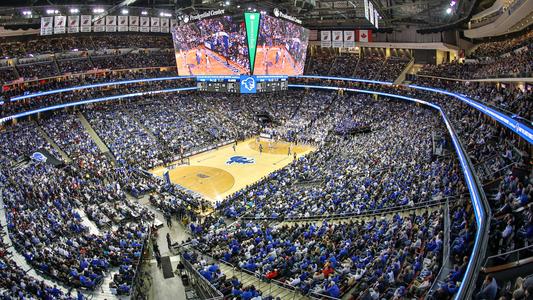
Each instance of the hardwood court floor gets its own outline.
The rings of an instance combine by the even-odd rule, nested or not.
[[[204,47],[200,47],[202,54],[201,63],[198,66],[196,59],[196,48],[183,53],[175,52],[175,54],[179,75],[208,75],[212,74],[221,75],[235,75],[244,74],[248,72],[245,68],[235,63],[230,61],[230,63],[233,68],[228,67],[226,64],[226,59],[217,53]],[[208,66],[205,56],[207,52],[210,57],[210,63]],[[218,60],[214,58],[218,58]]]
[[[290,56],[289,52],[285,48],[281,46],[282,56],[285,55],[285,61],[284,63],[282,57],[278,58],[278,63],[276,63],[276,53],[280,47],[267,47],[264,49],[258,46],[256,53],[256,58],[254,71],[254,75],[299,75],[301,72],[296,65],[294,59]],[[267,55],[265,57],[265,51],[267,51]],[[268,63],[268,71],[267,68],[266,63]],[[296,68],[293,67],[294,64]]]
[[[291,146],[291,155],[287,155],[290,144],[285,142],[269,143],[265,141],[260,142],[263,146],[263,153],[259,154],[259,144],[252,138],[238,144],[234,153],[232,144],[190,157],[190,165],[177,167],[169,171],[171,181],[184,187],[197,192],[210,201],[219,201],[241,189],[259,180],[268,174],[285,166],[292,162],[294,151],[299,157],[313,151],[314,147],[306,145]],[[165,172],[165,167],[159,167],[150,171],[157,176],[161,176]]]

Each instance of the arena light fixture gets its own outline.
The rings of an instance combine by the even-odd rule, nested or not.
[[[142,11],[141,13],[142,15],[146,15],[149,13],[146,11]]]
[[[22,11],[22,14],[25,16],[31,16],[32,14],[33,13],[29,10],[26,10]]]
[[[94,10],[93,8],[93,13],[97,13],[97,14],[105,12],[104,11],[104,9],[102,8],[95,8]]]
[[[79,9],[75,8],[71,8],[70,11],[70,13],[75,14],[79,13]]]
[[[225,1],[225,5],[229,5],[228,6],[230,5],[230,1]]]
[[[46,13],[50,15],[53,14],[55,14],[59,11],[52,9],[48,9],[47,8]]]
[[[123,15],[126,15],[130,12],[126,9],[122,9],[121,12]]]
[[[453,13],[452,12],[452,8],[450,7],[449,7],[446,9],[446,13],[449,14]]]

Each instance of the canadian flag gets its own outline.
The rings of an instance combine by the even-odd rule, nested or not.
[[[372,40],[372,30],[356,30],[357,41],[360,42],[371,42]]]

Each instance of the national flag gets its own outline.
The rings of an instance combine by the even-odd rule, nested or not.
[[[359,42],[371,42],[372,40],[372,31],[370,30],[357,30],[356,34],[358,43]]]

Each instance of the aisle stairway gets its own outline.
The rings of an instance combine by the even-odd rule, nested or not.
[[[40,126],[36,126],[37,130],[41,136],[43,138],[61,155],[61,159],[66,162],[70,162],[73,160],[53,141],[50,137]]]
[[[291,290],[275,283],[270,283],[259,280],[258,278],[248,273],[235,269],[231,266],[221,262],[219,265],[222,272],[224,274],[229,278],[235,276],[239,279],[244,286],[254,285],[257,289],[261,290],[263,296],[272,296],[275,300],[277,296],[281,299],[309,299],[309,297],[303,295],[296,291]]]
[[[115,159],[112,153],[108,147],[105,143],[98,135],[85,117],[81,112],[77,112],[79,113],[77,115],[82,125],[95,143],[101,152],[102,153],[113,161],[115,161]]]

